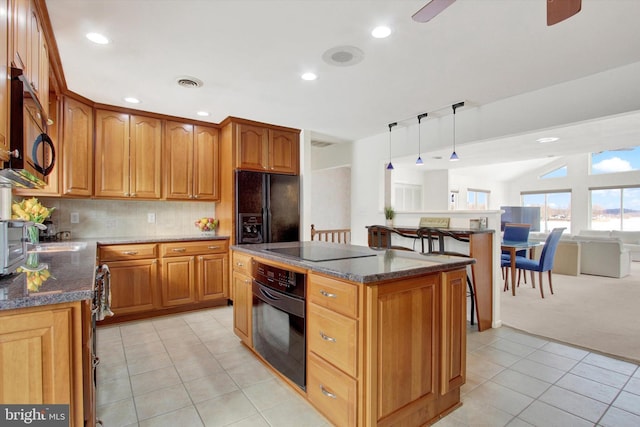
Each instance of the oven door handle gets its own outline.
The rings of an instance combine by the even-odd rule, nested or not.
[[[282,299],[276,296],[264,289],[265,288],[260,287],[259,290],[262,295],[266,298],[271,300],[272,301],[279,301]]]

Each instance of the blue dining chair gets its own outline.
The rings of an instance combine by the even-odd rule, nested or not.
[[[553,294],[552,279],[552,271],[556,250],[562,234],[565,229],[564,227],[562,228],[554,228],[548,236],[543,247],[540,258],[537,260],[519,256],[516,257],[516,268],[518,269],[527,270],[531,272],[532,285],[535,289],[535,277],[534,272],[538,271],[539,275],[540,289],[541,297],[544,298],[543,286],[542,282],[543,278],[543,272],[548,272],[549,284],[551,294]]]
[[[531,224],[506,223],[504,228],[503,237],[502,236],[503,241],[516,242],[526,242],[528,241]],[[507,267],[510,267],[510,252],[507,250],[503,250],[501,254],[501,261],[502,261],[506,261]],[[527,253],[527,249],[524,250],[516,251],[516,256],[526,257]],[[508,276],[503,265],[502,273],[504,277]],[[520,276],[521,270],[518,270],[518,286],[520,281]],[[526,274],[523,281],[526,283]],[[503,262],[500,264],[506,264]]]

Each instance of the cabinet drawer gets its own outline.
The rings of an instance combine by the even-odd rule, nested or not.
[[[99,258],[101,262],[114,261],[155,258],[157,257],[157,245],[155,244],[144,244],[122,245],[115,245],[99,246]]]
[[[309,401],[313,403],[320,411],[325,416],[336,426],[355,426],[357,414],[357,382],[352,378],[337,370],[321,359],[312,354],[308,357],[307,382],[307,394]]]
[[[358,286],[350,283],[321,276],[313,275],[309,275],[308,301],[310,302],[319,305],[348,316],[355,318],[358,316]]]
[[[252,257],[249,255],[234,251],[233,254],[233,270],[239,272],[248,276],[251,276],[251,263]]]
[[[310,351],[315,353],[348,374],[355,377],[357,368],[357,348],[358,344],[357,321],[342,315],[313,304],[309,304],[307,323],[307,340]]]
[[[228,240],[211,240],[209,241],[187,242],[182,242],[164,243],[160,245],[160,252],[162,257],[193,255],[200,255],[212,253],[226,253],[228,250]]]

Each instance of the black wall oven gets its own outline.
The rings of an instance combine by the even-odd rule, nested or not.
[[[254,350],[264,358],[269,364],[304,390],[306,385],[305,303],[306,285],[306,279],[304,274],[286,270],[269,265],[253,261],[252,267],[254,280],[252,285],[253,299],[253,342]]]

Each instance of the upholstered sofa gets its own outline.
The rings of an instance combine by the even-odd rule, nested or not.
[[[580,230],[577,236],[582,237],[603,237],[616,238],[621,240],[625,248],[628,249],[631,254],[631,261],[640,261],[640,231],[628,231],[606,230]]]
[[[627,276],[630,272],[630,252],[621,239],[612,237],[585,236],[580,234],[573,237],[574,240],[580,244],[580,270],[582,274],[587,274],[618,278]]]

